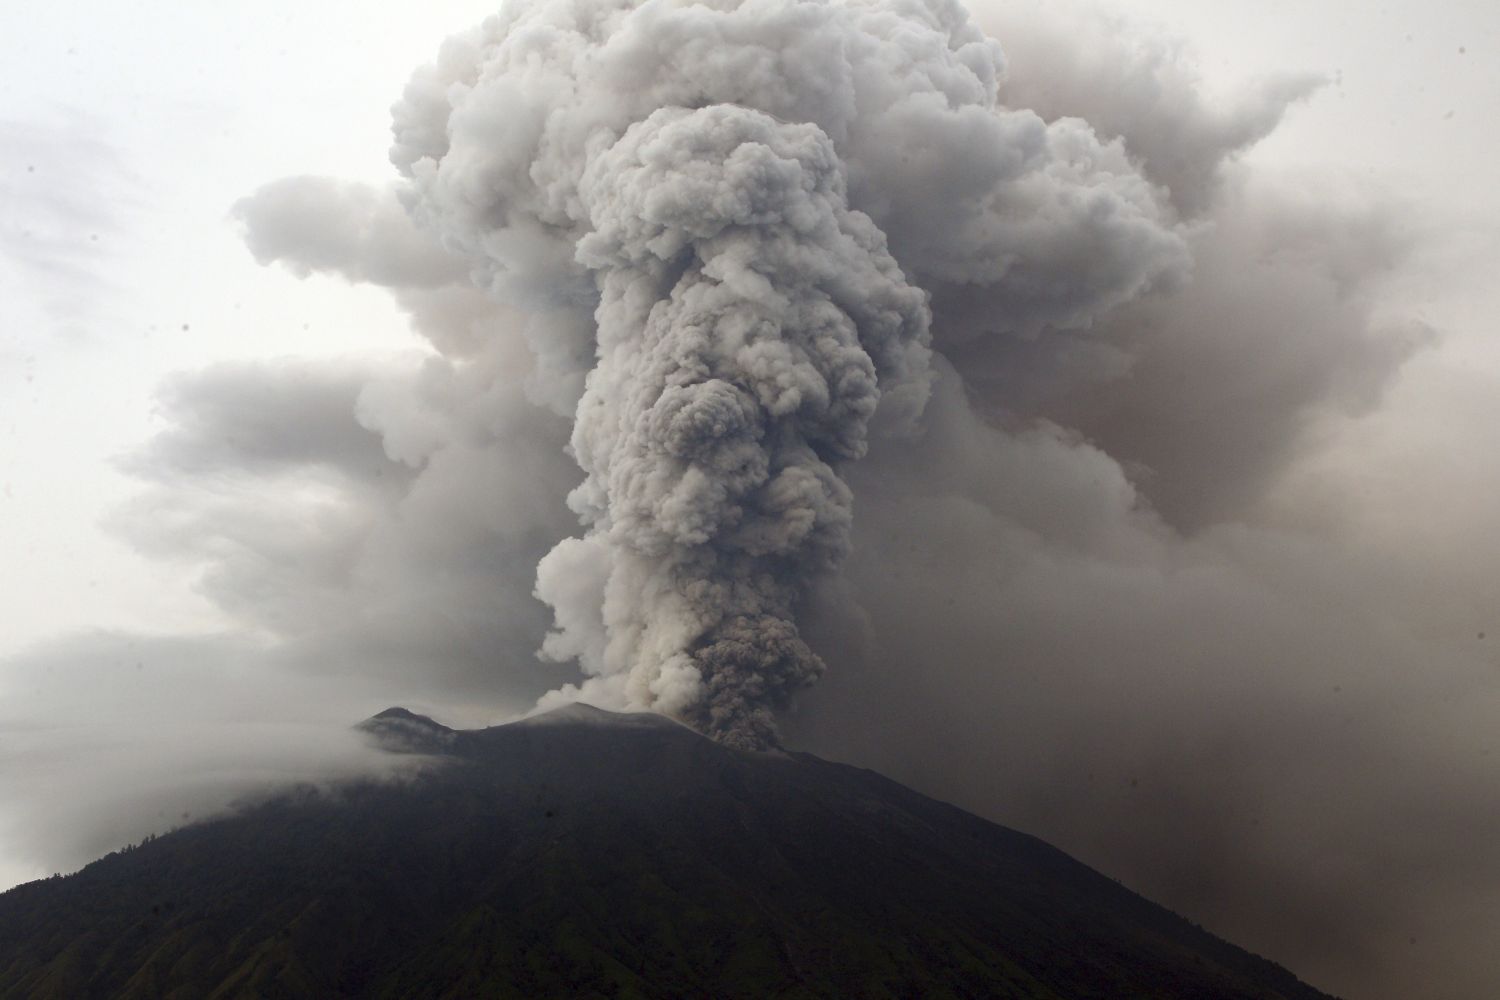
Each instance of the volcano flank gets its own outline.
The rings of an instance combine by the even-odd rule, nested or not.
[[[0,996],[37,998],[468,997],[738,997],[1275,998],[1312,1000],[1325,994],[1133,893],[1035,838],[990,823],[868,772],[796,752],[731,750],[661,716],[616,714],[578,705],[515,723],[477,731],[455,731],[398,708],[360,724],[384,748],[423,763],[410,780],[291,792],[228,817],[186,827],[93,863],[74,875],[26,884],[0,896]]]

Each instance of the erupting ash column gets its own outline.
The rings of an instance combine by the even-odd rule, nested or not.
[[[603,607],[608,636],[602,659],[604,674],[623,677],[628,699],[673,713],[731,744],[762,746],[775,739],[771,710],[820,674],[823,665],[799,637],[792,615],[807,581],[836,564],[847,546],[852,500],[836,466],[861,455],[882,386],[900,386],[914,406],[925,392],[928,322],[924,294],[906,283],[876,226],[846,205],[843,176],[832,144],[816,125],[782,123],[759,111],[720,105],[697,110],[663,109],[636,125],[588,167],[580,187],[594,230],[578,243],[578,258],[599,275],[598,359],[578,408],[572,446],[587,478],[570,499],[590,532],[565,544],[541,566],[541,579],[593,551],[609,565]]]
[[[871,427],[912,427],[929,396],[929,295],[948,294],[999,332],[1034,337],[1052,325],[1082,325],[1182,266],[1186,255],[1156,196],[1116,142],[1102,142],[1078,119],[1052,121],[998,103],[1002,54],[952,0],[528,0],[509,3],[479,29],[450,40],[435,63],[416,74],[396,108],[393,160],[407,177],[407,207],[473,264],[478,283],[526,314],[538,402],[576,415],[571,447],[586,477],[570,498],[586,532],[557,546],[539,565],[536,592],[555,612],[544,655],[580,662],[587,680],[548,698],[585,697],[604,706],[663,710],[739,746],[774,743],[773,712],[823,668],[799,636],[794,615],[811,582],[837,565],[848,546],[852,499],[838,468],[863,454]]]

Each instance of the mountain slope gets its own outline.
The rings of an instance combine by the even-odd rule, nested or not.
[[[362,725],[391,749],[433,755],[439,762],[418,781],[293,794],[235,816],[177,831],[64,878],[29,884],[0,896],[0,996],[48,998],[453,997],[1003,997],[1072,1000],[1162,997],[1309,1000],[1324,997],[1281,969],[1224,943],[1039,842],[915,793],[872,773],[801,755],[731,751],[659,716],[619,716],[577,706],[547,716],[481,731],[455,732],[402,710],[390,710]]]

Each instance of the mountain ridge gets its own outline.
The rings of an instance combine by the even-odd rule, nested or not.
[[[1327,999],[1281,968],[1221,941],[1028,835],[997,826],[870,772],[800,753],[760,754],[726,748],[668,719],[568,709],[486,730],[454,730],[405,710],[386,710],[359,725],[389,749],[447,760],[406,782],[293,792],[234,816],[178,830],[62,878],[0,894],[0,995],[8,997],[376,997],[561,996],[1010,997],[1029,1000],[1135,997]]]

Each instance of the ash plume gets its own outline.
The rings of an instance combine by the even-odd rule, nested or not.
[[[836,466],[864,454],[867,427],[883,394],[916,410],[924,399],[928,315],[923,294],[906,283],[869,218],[849,211],[833,145],[815,125],[790,125],[749,109],[720,105],[694,111],[665,109],[636,125],[590,165],[580,189],[593,225],[576,256],[600,275],[598,362],[579,405],[571,446],[588,478],[569,498],[590,532],[560,557],[568,564],[593,557],[604,562],[606,646],[598,657],[555,632],[549,653],[584,656],[585,667],[605,678],[623,677],[626,700],[682,716],[729,742],[760,747],[775,738],[769,711],[823,670],[792,624],[795,604],[808,577],[835,564],[846,548],[851,499]],[[567,622],[566,598],[547,588],[549,564],[543,560],[539,592]]]
[[[1075,327],[1184,271],[1187,250],[1157,189],[1129,162],[1120,143],[1102,141],[1079,119],[1044,120],[996,103],[1001,53],[956,4],[767,2],[686,4],[511,3],[477,31],[449,43],[437,64],[418,73],[395,112],[393,159],[411,181],[407,198],[417,217],[469,257],[490,292],[523,309],[561,301],[594,309],[594,363],[576,410],[571,448],[587,478],[568,499],[587,530],[541,561],[536,592],[556,613],[544,655],[577,659],[590,678],[562,694],[672,713],[735,745],[762,746],[775,742],[774,712],[823,671],[794,622],[809,586],[837,566],[848,546],[853,499],[838,470],[865,452],[868,431],[912,432],[928,393],[929,289],[980,300],[1006,333],[1034,337],[1047,328]]]

